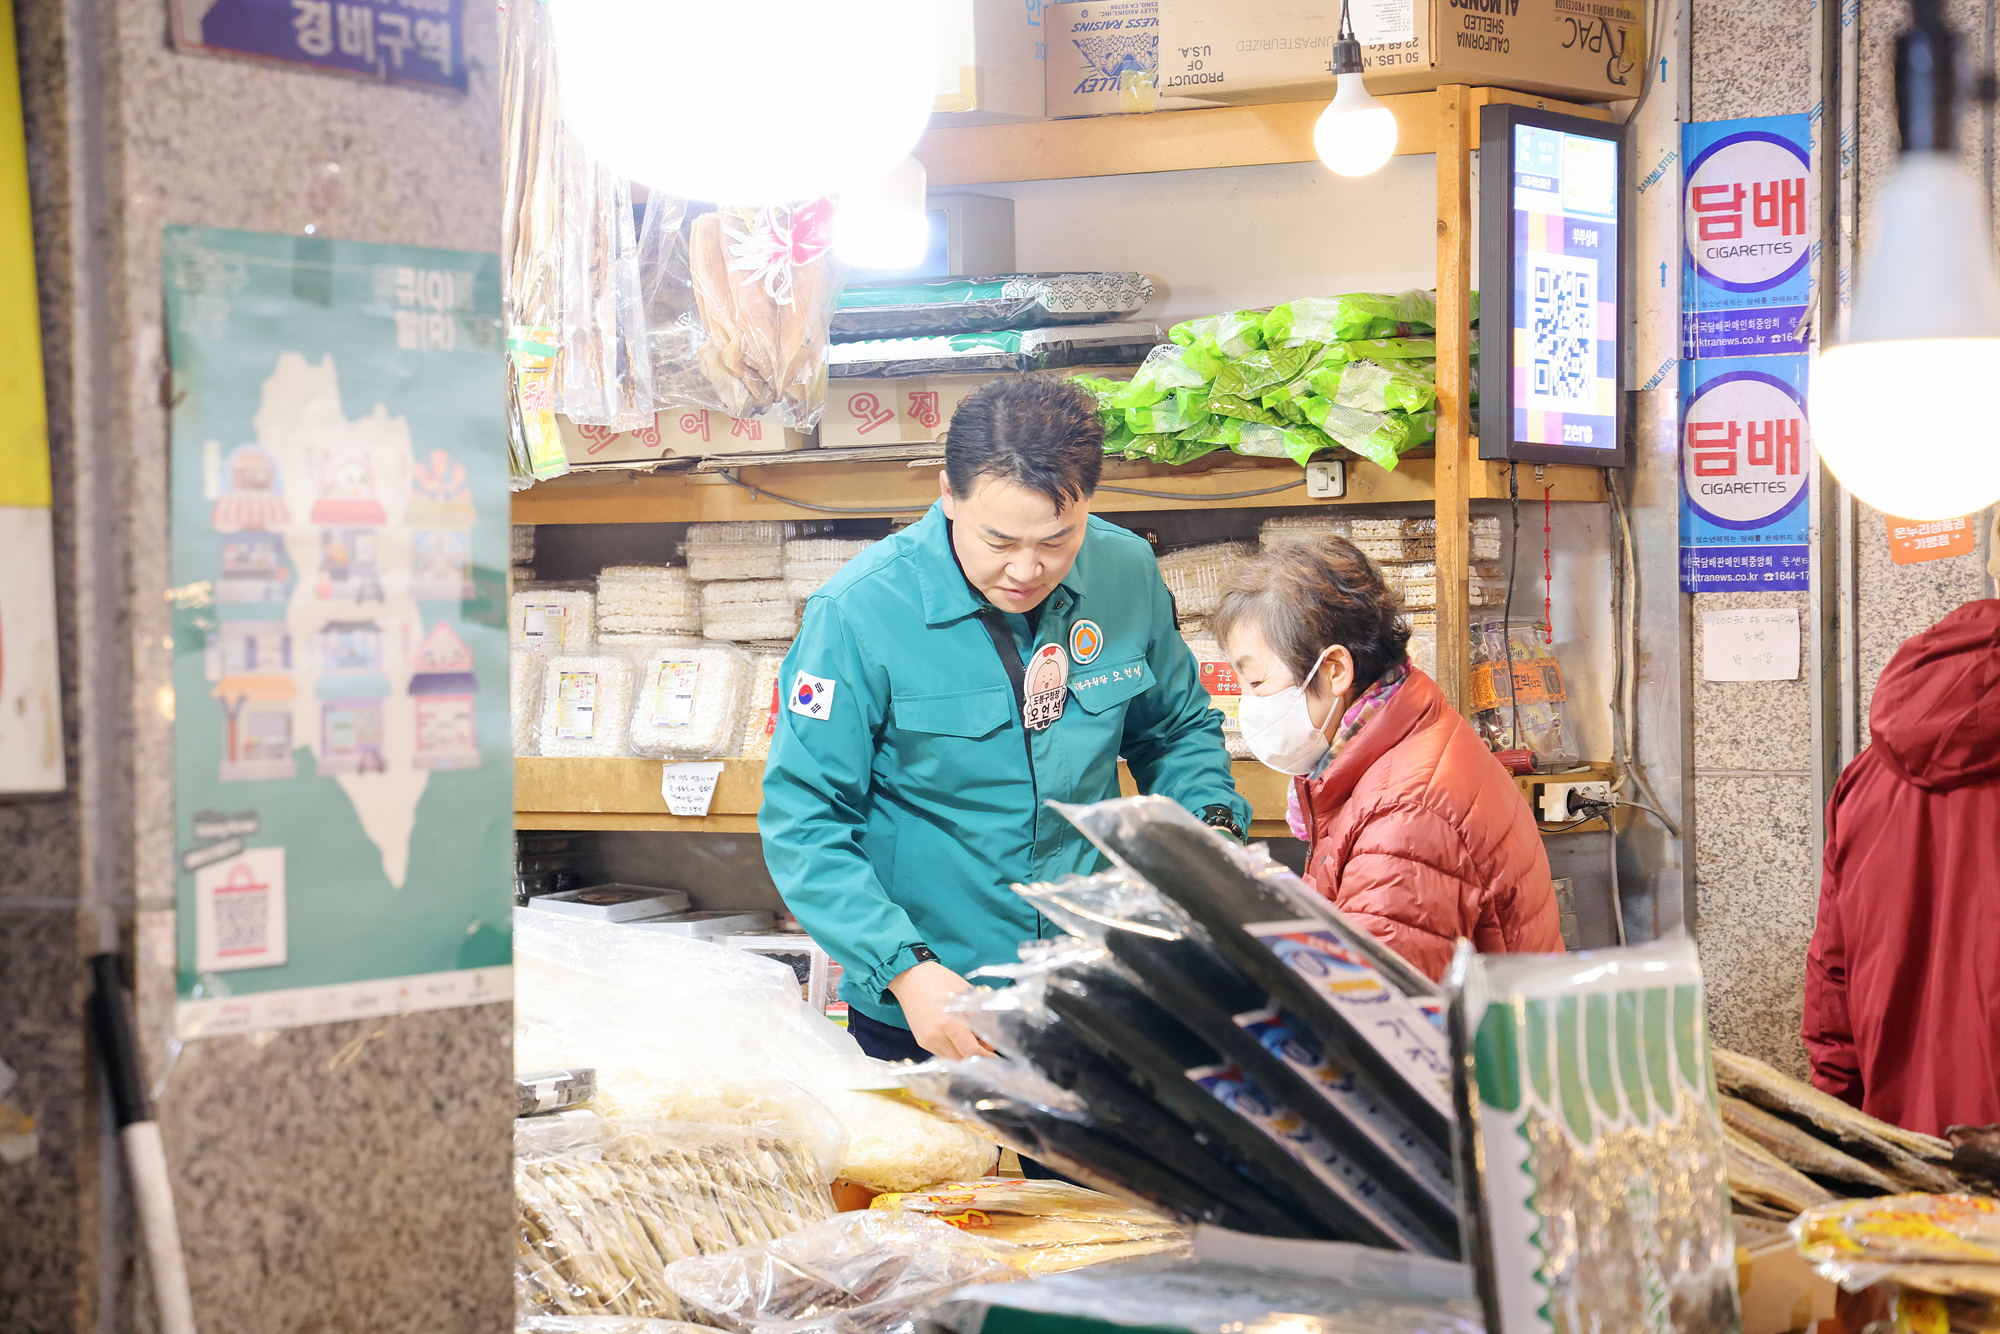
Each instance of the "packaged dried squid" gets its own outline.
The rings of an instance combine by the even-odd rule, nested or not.
[[[641,657],[630,727],[632,749],[642,756],[701,761],[735,753],[740,741],[751,666],[749,658],[731,644],[704,641],[683,646],[653,647]]]
[[[1596,1331],[1731,1332],[1740,1328],[1729,1189],[1700,970],[1693,942],[1681,940],[1567,956],[1477,955],[1463,942],[1451,973],[1457,989],[1448,1009],[1459,1120],[1459,1173],[1479,1290],[1491,1334],[1592,1334]]]
[[[668,1266],[683,1260],[772,1241],[833,1215],[832,1199],[804,1142],[765,1128],[554,1116],[515,1122],[515,1190],[517,1201],[516,1291],[522,1311],[565,1315],[617,1315],[677,1320],[687,1316],[668,1279]]]

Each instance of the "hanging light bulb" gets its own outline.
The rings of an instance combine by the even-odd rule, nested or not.
[[[1354,35],[1346,4],[1343,0],[1340,36],[1333,49],[1333,69],[1338,81],[1336,94],[1315,125],[1313,146],[1324,164],[1338,174],[1351,177],[1367,176],[1380,169],[1395,152],[1399,132],[1393,113],[1366,90],[1363,83],[1361,47]]]
[[[929,244],[929,220],[926,209],[927,172],[914,157],[907,156],[885,174],[842,193],[833,225],[834,248],[843,261],[866,269],[900,270],[915,266],[923,259]]]
[[[1812,431],[1822,460],[1850,491],[1866,503],[1896,517],[1924,520],[1963,516],[2000,501],[2000,417],[1972,410],[1943,428],[1910,409],[1909,388],[1928,385],[1958,396],[2000,382],[2000,276],[1996,275],[1989,208],[1953,153],[1957,59],[1955,36],[1943,21],[1940,0],[1917,0],[1912,27],[1897,40],[1896,77],[1903,154],[1879,198],[1875,241],[1860,273],[1847,336],[1821,356],[1811,378]]]
[[[693,199],[729,204],[769,204],[816,198],[880,176],[910,152],[926,126],[933,101],[931,78],[935,55],[935,0],[876,0],[857,6],[794,0],[550,0],[563,119],[590,152],[612,170],[655,189]]]

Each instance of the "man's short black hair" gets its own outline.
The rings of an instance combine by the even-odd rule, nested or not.
[[[1060,509],[1089,498],[1096,489],[1102,470],[1104,433],[1094,396],[1057,375],[1031,375],[991,381],[963,400],[954,413],[946,441],[945,472],[954,497],[969,497],[983,476],[1025,487],[1047,496]]]

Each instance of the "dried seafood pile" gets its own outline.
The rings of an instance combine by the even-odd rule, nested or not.
[[[1717,1047],[1713,1054],[1726,1140],[1730,1192],[1737,1211],[1758,1217],[1784,1220],[1839,1199],[1913,1192],[1952,1193],[1966,1190],[1969,1183],[1951,1168],[1955,1147],[1948,1141],[1902,1129],[1869,1116],[1750,1057]]]
[[[834,1213],[811,1152],[800,1141],[765,1128],[592,1119],[527,1119],[516,1124],[517,1290],[522,1308],[562,1315],[625,1315],[669,1319],[687,1318],[664,1275],[672,1262],[775,1240]]]

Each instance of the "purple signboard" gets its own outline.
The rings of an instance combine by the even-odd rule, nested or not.
[[[178,48],[310,67],[389,82],[463,91],[467,88],[463,34],[463,0],[173,0],[173,32]]]

